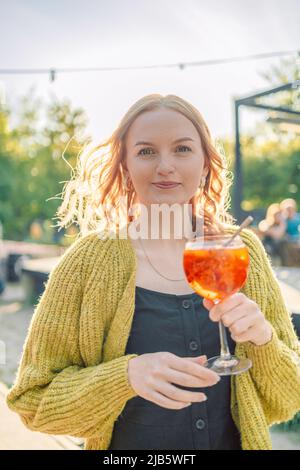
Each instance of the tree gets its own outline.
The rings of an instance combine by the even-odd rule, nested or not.
[[[57,196],[62,190],[61,184],[70,178],[70,168],[76,165],[77,156],[82,147],[90,137],[84,135],[87,123],[87,117],[82,109],[73,109],[69,100],[58,101],[52,96],[49,104],[43,103],[41,99],[34,96],[35,90],[31,89],[27,95],[21,98],[18,108],[16,124],[10,128],[12,109],[0,109],[0,166],[1,170],[0,189],[0,219],[3,224],[3,237],[17,240],[21,240],[27,237],[30,223],[34,220],[48,221],[52,220],[60,202]],[[44,112],[44,124],[39,126],[42,112]]]

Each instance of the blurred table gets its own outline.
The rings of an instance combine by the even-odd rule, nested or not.
[[[26,295],[25,304],[30,305],[37,303],[39,297],[43,292],[45,287],[45,283],[49,276],[49,274],[59,261],[62,258],[60,256],[56,257],[24,260],[22,264],[22,268],[21,283],[25,289]]]

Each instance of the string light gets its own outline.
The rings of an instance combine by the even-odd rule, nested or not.
[[[53,69],[51,69],[50,72],[50,82],[54,82],[55,80],[56,75],[56,71]]]
[[[130,70],[141,70],[158,68],[178,68],[183,71],[187,67],[197,67],[202,66],[217,65],[236,62],[261,59],[289,55],[297,54],[296,63],[300,56],[300,50],[292,50],[288,51],[278,51],[267,53],[254,54],[245,56],[232,57],[215,59],[190,62],[186,62],[166,64],[157,64],[141,66],[108,67],[68,68],[59,68],[41,69],[37,68],[27,69],[0,69],[0,75],[8,74],[12,75],[23,74],[48,74],[50,82],[54,82],[58,73],[68,73],[91,72],[96,72]]]

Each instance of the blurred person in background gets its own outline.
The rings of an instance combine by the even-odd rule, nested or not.
[[[281,209],[286,220],[286,235],[287,241],[295,243],[300,247],[300,214],[297,210],[297,204],[295,200],[291,198],[283,200],[280,204],[280,209]]]
[[[262,236],[264,245],[267,251],[270,256],[277,256],[280,258],[281,264],[283,264],[285,243],[285,238],[287,227],[286,219],[279,203],[274,203],[269,206],[267,210],[265,219],[260,222],[258,226],[259,231]]]

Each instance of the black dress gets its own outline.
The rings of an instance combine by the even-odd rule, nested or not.
[[[125,449],[162,450],[177,450],[181,449],[194,450],[215,450],[220,449],[241,450],[240,434],[233,421],[230,410],[230,376],[225,376],[215,385],[206,388],[184,387],[177,384],[172,385],[187,390],[204,392],[208,398],[206,402],[193,402],[189,407],[179,410],[167,409],[139,396],[134,397],[127,402],[122,412],[115,423],[109,450]],[[209,358],[220,354],[219,324],[210,320],[208,311],[203,305],[203,298],[195,293],[181,295],[162,293],[136,286],[135,310],[131,329],[126,348],[126,354],[136,353],[141,354],[167,351],[175,354],[180,357],[200,356],[205,354]],[[227,334],[230,351],[234,354],[235,344],[230,335]]]

